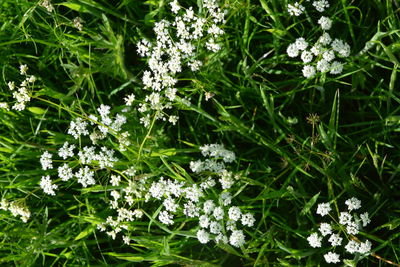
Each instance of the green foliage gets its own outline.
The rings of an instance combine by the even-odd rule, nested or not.
[[[174,104],[181,118],[175,127],[162,121],[147,129],[138,122],[139,112],[133,109],[128,126],[132,143],[127,152],[120,152],[124,159],[116,165],[120,171],[135,163],[139,176],[163,176],[182,181],[190,181],[189,162],[200,157],[198,146],[211,143],[220,143],[237,155],[234,171],[243,171],[241,179],[247,184],[237,194],[241,207],[255,215],[256,225],[246,230],[246,244],[240,248],[215,243],[199,244],[193,232],[166,227],[155,220],[155,214],[146,214],[151,223],[132,221],[133,242],[125,246],[119,236],[114,241],[95,227],[112,213],[105,205],[109,172],[97,178],[102,182],[95,186],[84,188],[67,182],[55,197],[44,194],[39,185],[41,176],[51,174],[41,169],[39,159],[44,150],[53,152],[71,137],[66,134],[71,119],[95,113],[100,104],[110,105],[115,112],[124,109],[124,95],[133,93],[141,100],[148,94],[142,88],[141,77],[147,68],[146,61],[137,55],[135,45],[142,38],[155,38],[152,29],[155,21],[171,16],[168,1],[104,0],[54,1],[55,11],[50,13],[35,1],[21,0],[2,0],[0,4],[0,55],[1,63],[0,102],[12,102],[12,94],[6,85],[8,81],[20,81],[19,64],[28,64],[30,73],[37,77],[31,101],[25,111],[0,109],[0,198],[24,203],[32,213],[30,221],[24,223],[6,211],[0,209],[0,265],[5,266],[108,266],[325,266],[322,254],[308,245],[306,238],[320,222],[315,213],[317,203],[330,201],[338,211],[343,200],[354,196],[361,200],[364,208],[371,216],[372,224],[361,234],[372,241],[374,255],[362,258],[353,257],[344,263],[348,266],[379,266],[383,263],[400,263],[400,201],[400,164],[400,96],[399,92],[400,28],[399,5],[397,1],[331,1],[330,14],[334,23],[331,33],[351,44],[351,56],[347,59],[343,73],[337,76],[320,75],[308,80],[302,76],[300,64],[286,56],[286,47],[300,36],[318,37],[318,25],[313,17],[320,15],[310,12],[304,17],[290,17],[287,13],[287,1],[267,0],[224,0],[228,12],[222,51],[214,54],[200,53],[205,63],[199,72],[183,71],[178,78],[180,99],[191,98],[191,104],[186,106],[181,100]],[[84,28],[78,31],[72,22],[76,16],[82,17]],[[201,1],[181,1],[184,6],[200,6]],[[119,146],[111,138],[106,141],[117,150]],[[179,223],[182,227],[192,222],[188,219]]]

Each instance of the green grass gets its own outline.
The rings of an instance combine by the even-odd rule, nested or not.
[[[311,248],[306,239],[318,226],[320,219],[315,213],[318,203],[331,201],[335,210],[343,210],[345,200],[353,196],[362,200],[362,210],[369,212],[372,222],[360,235],[371,240],[373,254],[362,259],[346,257],[355,261],[350,266],[387,266],[400,263],[400,194],[398,189],[400,185],[400,96],[399,92],[400,28],[400,4],[396,1],[330,1],[329,15],[334,22],[330,35],[334,38],[341,38],[350,44],[351,52],[341,75],[320,75],[307,80],[302,76],[300,60],[287,57],[285,48],[299,37],[316,40],[321,32],[316,22],[319,15],[311,10],[299,17],[290,17],[286,10],[288,1],[266,0],[226,0],[225,4],[228,11],[222,50],[214,55],[199,50],[199,56],[205,63],[200,72],[183,71],[179,76],[178,89],[181,96],[191,98],[191,106],[174,103],[174,111],[180,118],[176,126],[157,121],[149,131],[139,123],[139,111],[131,112],[127,129],[131,135],[132,144],[127,152],[117,152],[122,160],[116,164],[117,171],[135,165],[139,175],[161,176],[173,178],[190,177],[189,161],[201,158],[199,145],[219,142],[236,154],[237,159],[232,166],[233,171],[242,173],[243,186],[235,199],[238,205],[255,215],[256,225],[246,229],[246,244],[240,249],[228,245],[200,244],[186,225],[193,225],[193,221],[185,219],[169,229],[152,218],[159,204],[152,204],[148,212],[149,220],[131,222],[133,243],[125,246],[119,236],[114,241],[105,234],[96,230],[96,225],[112,213],[107,206],[109,171],[101,172],[96,178],[102,186],[83,189],[74,182],[62,183],[56,196],[45,195],[38,185],[42,176],[52,173],[41,170],[39,156],[46,150],[53,152],[67,140],[73,140],[67,133],[69,122],[74,118],[94,113],[99,104],[108,104],[116,113],[124,107],[123,96],[133,92],[139,100],[148,95],[142,88],[141,77],[148,64],[136,54],[136,43],[143,37],[154,39],[153,24],[163,18],[173,19],[167,1],[107,0],[92,0],[54,1],[55,12],[49,13],[35,1],[19,0],[1,0],[0,5],[0,57],[1,63],[0,102],[13,102],[7,81],[21,82],[18,66],[27,63],[30,73],[36,76],[34,95],[23,112],[0,110],[0,198],[25,203],[33,214],[26,224],[0,209],[0,266],[313,266],[326,266],[322,255],[329,250]],[[84,29],[78,32],[71,21],[78,16],[84,21]],[[119,150],[115,139],[110,138],[105,141],[109,147]],[[184,6],[196,6],[202,1],[181,1]],[[204,100],[206,91],[215,94],[209,101]]]

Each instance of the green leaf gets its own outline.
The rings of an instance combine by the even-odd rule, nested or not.
[[[93,225],[91,225],[89,226],[77,235],[74,240],[76,241],[81,239],[84,238],[92,233],[95,228]]]
[[[305,204],[305,205],[301,212],[299,213],[302,215],[304,215],[310,212],[310,209],[313,207],[317,200],[320,194],[320,192],[316,194]]]
[[[105,252],[107,253],[103,253],[103,254],[118,258],[119,259],[132,262],[143,262],[144,260],[144,258],[135,254],[127,253],[121,253],[109,252]]]
[[[393,230],[400,226],[400,218],[393,220],[385,224],[381,225],[378,229],[384,228],[388,228],[389,230]]]
[[[31,112],[35,114],[40,115],[44,114],[44,113],[47,111],[39,107],[28,107],[27,109]]]

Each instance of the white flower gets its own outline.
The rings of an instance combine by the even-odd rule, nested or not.
[[[200,147],[203,156],[207,157],[218,158],[222,158],[223,161],[227,163],[232,163],[235,159],[235,153],[224,148],[224,146],[220,144],[208,144],[210,145],[205,145]]]
[[[203,210],[205,214],[211,214],[209,213],[213,212],[214,208],[215,208],[215,204],[214,204],[213,200],[208,200],[204,202],[203,206]]]
[[[339,218],[339,223],[343,225],[345,225],[349,224],[352,220],[353,219],[352,215],[347,212],[341,212]]]
[[[188,203],[184,204],[184,207],[183,212],[186,216],[191,217],[195,217],[199,216],[199,207],[197,207],[194,203],[189,201]]]
[[[307,242],[308,241],[310,246],[314,248],[321,247],[321,245],[322,237],[318,236],[318,234],[317,233],[313,233],[307,238]]]
[[[6,200],[4,198],[1,202],[1,207],[0,209],[7,210],[9,210],[15,218],[16,217],[21,216],[21,220],[25,223],[27,222],[31,215],[31,213],[27,207],[26,208],[25,204],[16,201],[11,203],[10,203]]]
[[[317,62],[317,70],[319,70],[321,72],[326,72],[330,69],[330,65],[329,62],[324,59],[322,59]]]
[[[94,172],[90,170],[88,166],[83,167],[85,168],[80,168],[79,170],[75,175],[78,179],[78,183],[82,184],[83,187],[87,187],[89,185],[94,185],[95,183],[95,181],[93,177],[94,176]]]
[[[36,81],[36,77],[33,75],[31,75],[31,77],[30,75],[28,79],[27,77],[28,82],[30,83],[34,83]]]
[[[177,0],[173,0],[175,1],[170,2],[171,7],[171,11],[176,14],[177,14],[181,7],[180,8],[179,4]]]
[[[232,173],[224,169],[220,175],[219,183],[220,181],[223,190],[224,189],[228,189],[232,187],[234,183],[234,180],[231,178],[232,174]]]
[[[318,20],[318,24],[320,24],[323,31],[324,30],[330,30],[332,25],[332,22],[330,18],[323,16]]]
[[[359,247],[360,247],[359,243],[353,240],[350,240],[346,246],[345,247],[346,251],[350,253],[351,254],[353,254],[359,251]]]
[[[168,120],[172,125],[176,125],[177,122],[179,118],[178,116],[170,115]]]
[[[213,215],[216,220],[222,220],[224,215],[224,210],[222,209],[223,208],[219,206],[217,207],[213,210]]]
[[[332,234],[328,240],[331,244],[333,246],[340,246],[342,242],[343,238],[340,237],[339,234]]]
[[[142,210],[136,209],[133,211],[133,215],[138,219],[142,218],[144,213],[143,212]]]
[[[348,57],[350,54],[350,46],[348,44],[341,40],[337,39],[335,39],[331,44],[333,50],[337,52],[342,56],[344,57]]]
[[[83,24],[82,24],[83,22],[81,18],[80,17],[76,17],[75,19],[74,17],[73,24],[75,28],[76,28],[80,31],[84,30],[83,29]]]
[[[229,219],[233,220],[234,221],[238,221],[240,218],[242,214],[240,210],[241,209],[235,206],[231,207],[228,211],[228,215]]]
[[[360,208],[361,208],[361,201],[354,197],[352,197],[352,198],[345,201],[345,203],[348,207],[348,209],[349,211],[356,210]]]
[[[209,217],[206,215],[201,215],[199,218],[199,223],[200,227],[205,228],[207,228],[209,226],[210,222]]]
[[[41,156],[40,161],[43,170],[51,169],[53,168],[52,163],[52,154],[51,154],[47,151],[45,151]]]
[[[206,48],[211,51],[214,52],[218,52],[221,48],[222,47],[218,44],[214,42],[216,41],[212,38],[210,38],[206,43]]]
[[[76,139],[81,135],[89,135],[89,133],[87,129],[86,130],[87,124],[88,123],[84,121],[80,118],[76,118],[75,121],[71,121],[70,124],[70,126],[67,133],[71,135]]]
[[[233,246],[235,247],[239,247],[243,245],[245,242],[245,237],[242,230],[234,230],[231,235],[229,239],[229,243]]]
[[[120,181],[121,179],[119,175],[111,175],[111,177],[110,182],[112,186],[119,186]]]
[[[175,200],[169,197],[167,198],[163,201],[163,204],[166,210],[171,212],[175,212],[179,206],[179,205],[175,203]]]
[[[311,49],[309,50],[316,56],[317,56],[321,54],[323,50],[323,48],[320,43],[315,43]]]
[[[302,59],[304,63],[308,63],[312,61],[313,57],[313,54],[311,52],[304,50],[301,55],[301,59]]]
[[[221,197],[221,200],[224,206],[227,206],[231,204],[232,197],[230,193],[228,192],[223,192],[220,197]]]
[[[348,234],[350,234],[355,235],[359,233],[359,229],[358,224],[352,221],[348,223],[346,229]]]
[[[73,157],[74,155],[74,154],[73,150],[75,149],[75,145],[73,145],[73,144],[69,146],[69,144],[67,140],[60,149],[59,148],[58,155],[65,160],[66,159],[69,157]]]
[[[318,40],[318,43],[325,46],[330,44],[332,41],[331,37],[330,37],[329,33],[326,32],[322,34]]]
[[[168,225],[172,225],[174,223],[173,219],[173,215],[168,213],[167,211],[161,211],[158,217],[161,223]]]
[[[58,167],[58,175],[62,181],[67,181],[73,177],[73,173],[71,168],[69,167],[67,163],[66,163]]]
[[[362,214],[361,213],[360,217],[362,221],[363,225],[363,227],[367,226],[371,221],[369,217],[369,216],[368,212],[366,212]]]
[[[26,64],[22,65],[20,65],[19,69],[20,67],[20,74],[22,75],[26,75],[27,73],[28,68]]]
[[[288,56],[293,58],[298,56],[299,54],[299,50],[296,45],[297,44],[294,43],[290,44],[287,48],[286,53],[287,51]]]
[[[140,41],[139,42],[137,45],[137,51],[138,53],[141,57],[150,56],[150,52],[151,46],[150,42],[144,39]]]
[[[124,99],[125,103],[127,106],[131,106],[134,100],[135,100],[135,95],[133,94],[129,94],[131,95],[126,95],[126,97]]]
[[[291,16],[299,16],[303,13],[305,9],[304,6],[303,6],[297,2],[296,1],[293,5],[289,4],[288,5],[288,11]]]
[[[115,190],[114,190],[112,191],[111,191],[110,195],[115,199],[113,200],[118,200],[120,197],[121,196],[119,192]]]
[[[306,42],[304,38],[300,37],[302,38],[297,38],[295,42],[295,44],[298,49],[298,50],[302,51],[304,50],[308,47],[308,43]]]
[[[124,235],[123,238],[123,242],[127,245],[131,244],[130,243],[130,238],[128,236]]]
[[[209,237],[209,233],[207,232],[203,229],[202,229],[197,232],[197,237],[200,243],[204,244],[208,243],[210,239]]]
[[[47,9],[48,12],[52,12],[54,9],[54,8],[50,1],[48,0],[44,0],[40,3],[40,7],[41,6]]]
[[[198,202],[200,197],[202,197],[203,196],[202,189],[200,188],[195,184],[191,186],[186,188],[185,190],[185,194],[186,198],[187,198],[193,202]]]
[[[221,233],[219,233],[215,239],[216,244],[217,243],[222,242],[220,243],[227,244],[228,242],[228,238],[224,235]]]
[[[15,85],[14,81],[9,81],[7,84],[9,88],[10,91],[11,89],[11,91],[15,89]]]
[[[254,216],[250,213],[245,213],[247,214],[243,214],[241,220],[242,224],[246,226],[251,227],[254,225],[255,221],[255,220]]]
[[[198,71],[202,65],[202,62],[198,60],[193,60],[195,61],[191,61],[186,64],[190,67],[190,69],[193,71]]]
[[[335,55],[333,50],[330,50],[326,51],[323,53],[323,57],[326,61],[330,62],[331,61],[335,58]]]
[[[321,223],[319,229],[320,233],[324,236],[325,236],[332,233],[332,228],[330,224],[326,223]]]
[[[316,9],[317,11],[321,12],[325,11],[326,8],[329,8],[329,4],[327,0],[319,0],[317,1],[313,1],[313,5]]]
[[[305,65],[302,70],[303,76],[306,78],[310,78],[314,76],[315,76],[316,72],[315,68],[313,66],[309,65]]]
[[[212,221],[209,226],[210,230],[211,233],[214,234],[220,234],[222,230],[222,226],[220,225],[221,224],[215,221]]]
[[[227,230],[232,231],[237,230],[237,226],[235,221],[228,219],[226,223],[226,225],[225,225]]]
[[[326,262],[329,263],[338,263],[340,262],[339,255],[335,253],[329,252],[324,255],[324,257]]]
[[[319,204],[318,205],[317,211],[316,213],[322,216],[328,215],[331,210],[330,204],[328,203],[321,203]]]
[[[360,243],[358,251],[358,253],[363,254],[369,254],[371,250],[372,245],[370,241],[368,239],[367,241]]]
[[[54,190],[58,188],[58,186],[54,184],[53,185],[49,175],[45,176],[42,176],[40,183],[40,186],[46,194],[53,195],[53,196],[55,195],[55,191]]]
[[[205,190],[206,189],[213,188],[216,184],[215,180],[213,178],[209,177],[207,179],[202,182],[201,181],[200,187]]]
[[[209,28],[208,28],[207,32],[212,35],[216,37],[219,35],[221,35],[225,32],[216,25],[214,24]]]
[[[343,70],[343,64],[337,61],[334,61],[333,63],[332,61],[330,73],[333,74],[340,74]]]
[[[79,151],[78,154],[79,160],[80,160],[82,164],[89,164],[96,159],[95,147],[93,146],[89,147],[85,146],[82,151]]]

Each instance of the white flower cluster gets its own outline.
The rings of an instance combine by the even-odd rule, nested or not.
[[[288,46],[286,51],[289,57],[294,58],[300,56],[304,65],[302,71],[304,78],[311,78],[315,76],[317,72],[326,73],[328,72],[334,75],[340,74],[343,70],[343,63],[336,60],[336,57],[347,58],[350,54],[350,46],[342,40],[338,39],[333,40],[327,31],[331,29],[332,25],[332,20],[328,17],[323,16],[317,21],[323,31],[323,34],[319,38],[312,46],[303,38],[299,38],[293,43]],[[323,12],[329,5],[328,1],[314,1],[313,5],[318,11]]]
[[[209,171],[214,172],[220,174],[226,178],[224,179],[229,179],[228,174],[225,168],[225,163],[232,163],[235,159],[235,154],[230,151],[225,149],[223,145],[217,144],[210,144],[199,147],[204,157],[210,157],[210,159],[193,161],[190,162],[190,167],[193,172],[197,173],[205,171]]]
[[[67,140],[58,150],[57,154],[65,162],[58,167],[58,177],[63,181],[68,181],[76,176],[78,183],[85,187],[96,184],[95,177],[95,171],[106,169],[113,169],[114,163],[119,160],[115,156],[115,151],[105,146],[97,145],[97,142],[106,138],[108,134],[115,135],[119,140],[120,151],[124,151],[130,144],[128,132],[122,132],[122,127],[126,122],[126,117],[118,113],[113,119],[110,115],[110,107],[105,105],[102,105],[97,109],[99,116],[89,115],[87,120],[80,118],[71,121],[68,133],[76,139],[82,136],[89,136],[94,146],[85,146],[79,149],[76,144],[70,144]],[[40,185],[46,194],[55,195],[55,190],[59,187],[53,183],[49,175],[42,177]],[[40,161],[43,170],[53,169],[53,154],[46,151],[40,156]],[[78,162],[82,165],[75,173],[68,162],[71,157],[73,161],[77,161],[75,156],[77,156]],[[93,128],[90,134],[89,129],[90,124]]]
[[[176,218],[190,218],[198,223],[194,230],[199,241],[204,244],[210,241],[229,243],[233,246],[238,247],[242,246],[245,241],[245,236],[241,227],[252,227],[255,222],[254,216],[250,213],[245,213],[238,207],[232,205],[234,184],[231,180],[233,175],[224,168],[221,174],[214,174],[203,179],[198,183],[161,178],[155,180],[145,177],[140,179],[128,180],[129,184],[124,186],[122,190],[113,190],[111,193],[110,207],[118,213],[116,218],[108,217],[105,223],[100,224],[99,229],[106,231],[107,234],[114,238],[121,231],[125,232],[130,221],[140,218],[134,214],[140,211],[136,210],[126,209],[128,207],[137,206],[138,202],[144,199],[145,202],[154,201],[158,201],[162,203],[162,207],[157,216],[158,221],[163,224],[169,226],[174,225]],[[234,153],[225,149],[222,145],[211,144],[200,147],[203,155],[222,159],[226,162],[232,162],[235,158]],[[111,179],[112,186],[120,186],[120,177],[115,175]],[[217,175],[220,177],[219,182],[221,189],[218,189],[217,181],[212,176]],[[243,185],[235,180],[237,188]],[[128,240],[126,233],[122,240]],[[107,227],[111,227],[111,231],[107,231]],[[223,174],[228,177],[221,178]],[[120,209],[124,209],[123,213]]]
[[[41,6],[47,9],[48,12],[50,12],[54,11],[54,7],[53,6],[49,0],[44,0],[40,2],[40,6]]]
[[[175,86],[177,82],[176,75],[182,71],[185,65],[193,71],[198,71],[202,64],[196,57],[196,53],[205,43],[205,47],[212,52],[216,52],[221,49],[218,39],[225,32],[220,28],[219,24],[224,23],[224,12],[219,8],[216,0],[203,0],[203,15],[196,15],[192,7],[186,9],[180,6],[177,0],[170,2],[171,10],[175,15],[174,21],[169,21],[164,19],[155,23],[154,30],[156,37],[156,42],[152,43],[144,39],[137,44],[137,51],[140,56],[148,58],[148,65],[150,70],[144,71],[142,79],[145,89],[150,91],[146,97],[144,103],[139,104],[138,109],[143,115],[139,121],[147,128],[150,124],[150,110],[157,111],[155,120],[167,120],[174,125],[177,121],[179,117],[172,115],[167,115],[163,110],[170,109],[177,96],[177,90]],[[127,105],[130,106],[134,98],[127,96],[125,99]]]
[[[292,16],[299,16],[305,11],[305,7],[301,4],[299,2],[295,2],[292,4],[288,4],[287,9],[288,9],[288,13]],[[312,6],[319,12],[324,12],[330,6],[328,1],[326,0],[316,0],[312,2]],[[310,0],[306,0],[306,2],[310,2]]]
[[[365,255],[370,253],[372,245],[370,241],[361,242],[356,238],[351,237],[357,235],[362,227],[366,226],[371,222],[368,213],[366,212],[358,216],[357,214],[352,215],[351,212],[361,208],[361,201],[354,197],[345,201],[348,211],[340,212],[339,219],[339,224],[335,226],[335,222],[327,223],[321,223],[317,232],[312,233],[307,239],[311,247],[317,248],[322,246],[322,241],[325,236],[329,236],[328,241],[332,247],[337,247],[342,245],[343,239],[339,233],[334,233],[333,230],[338,229],[343,232],[348,239],[349,235],[350,239],[345,247],[346,251],[351,254],[360,254]],[[329,214],[332,210],[329,203],[319,203],[316,213],[323,217]],[[333,252],[329,252],[324,255],[324,257],[327,263],[340,263],[340,255]]]
[[[27,65],[20,65],[20,75],[24,76],[25,78],[20,84],[17,88],[14,81],[10,81],[8,82],[8,86],[9,90],[13,92],[13,97],[16,101],[16,102],[12,107],[12,109],[19,111],[21,111],[25,109],[26,105],[26,103],[30,101],[31,99],[31,94],[30,90],[31,90],[37,78],[33,75],[27,75],[27,71],[28,69]],[[1,103],[1,107],[6,109],[8,110],[9,109],[7,103]]]
[[[0,202],[0,210],[10,211],[14,217],[16,217],[20,216],[22,221],[25,223],[27,222],[31,215],[31,213],[27,207],[24,203],[18,201],[10,202],[8,200],[4,199],[3,198]]]
[[[84,30],[83,29],[83,22],[81,18],[80,17],[76,17],[75,19],[74,17],[73,23],[74,27],[78,29],[80,31]]]
[[[101,231],[105,231],[107,235],[114,239],[115,239],[118,233],[129,230],[129,223],[135,220],[143,218],[143,211],[139,209],[129,209],[137,202],[144,198],[145,193],[147,189],[145,186],[146,178],[142,179],[135,183],[133,180],[129,180],[129,183],[121,190],[112,190],[110,194],[111,198],[109,201],[110,207],[111,209],[116,211],[117,214],[116,219],[112,216],[107,217],[106,222],[98,224],[98,229]],[[121,177],[117,175],[112,175],[110,183],[114,186],[119,186],[120,181]],[[130,239],[128,235],[124,235],[123,240],[125,244],[129,244]],[[110,230],[106,231],[108,227]]]

